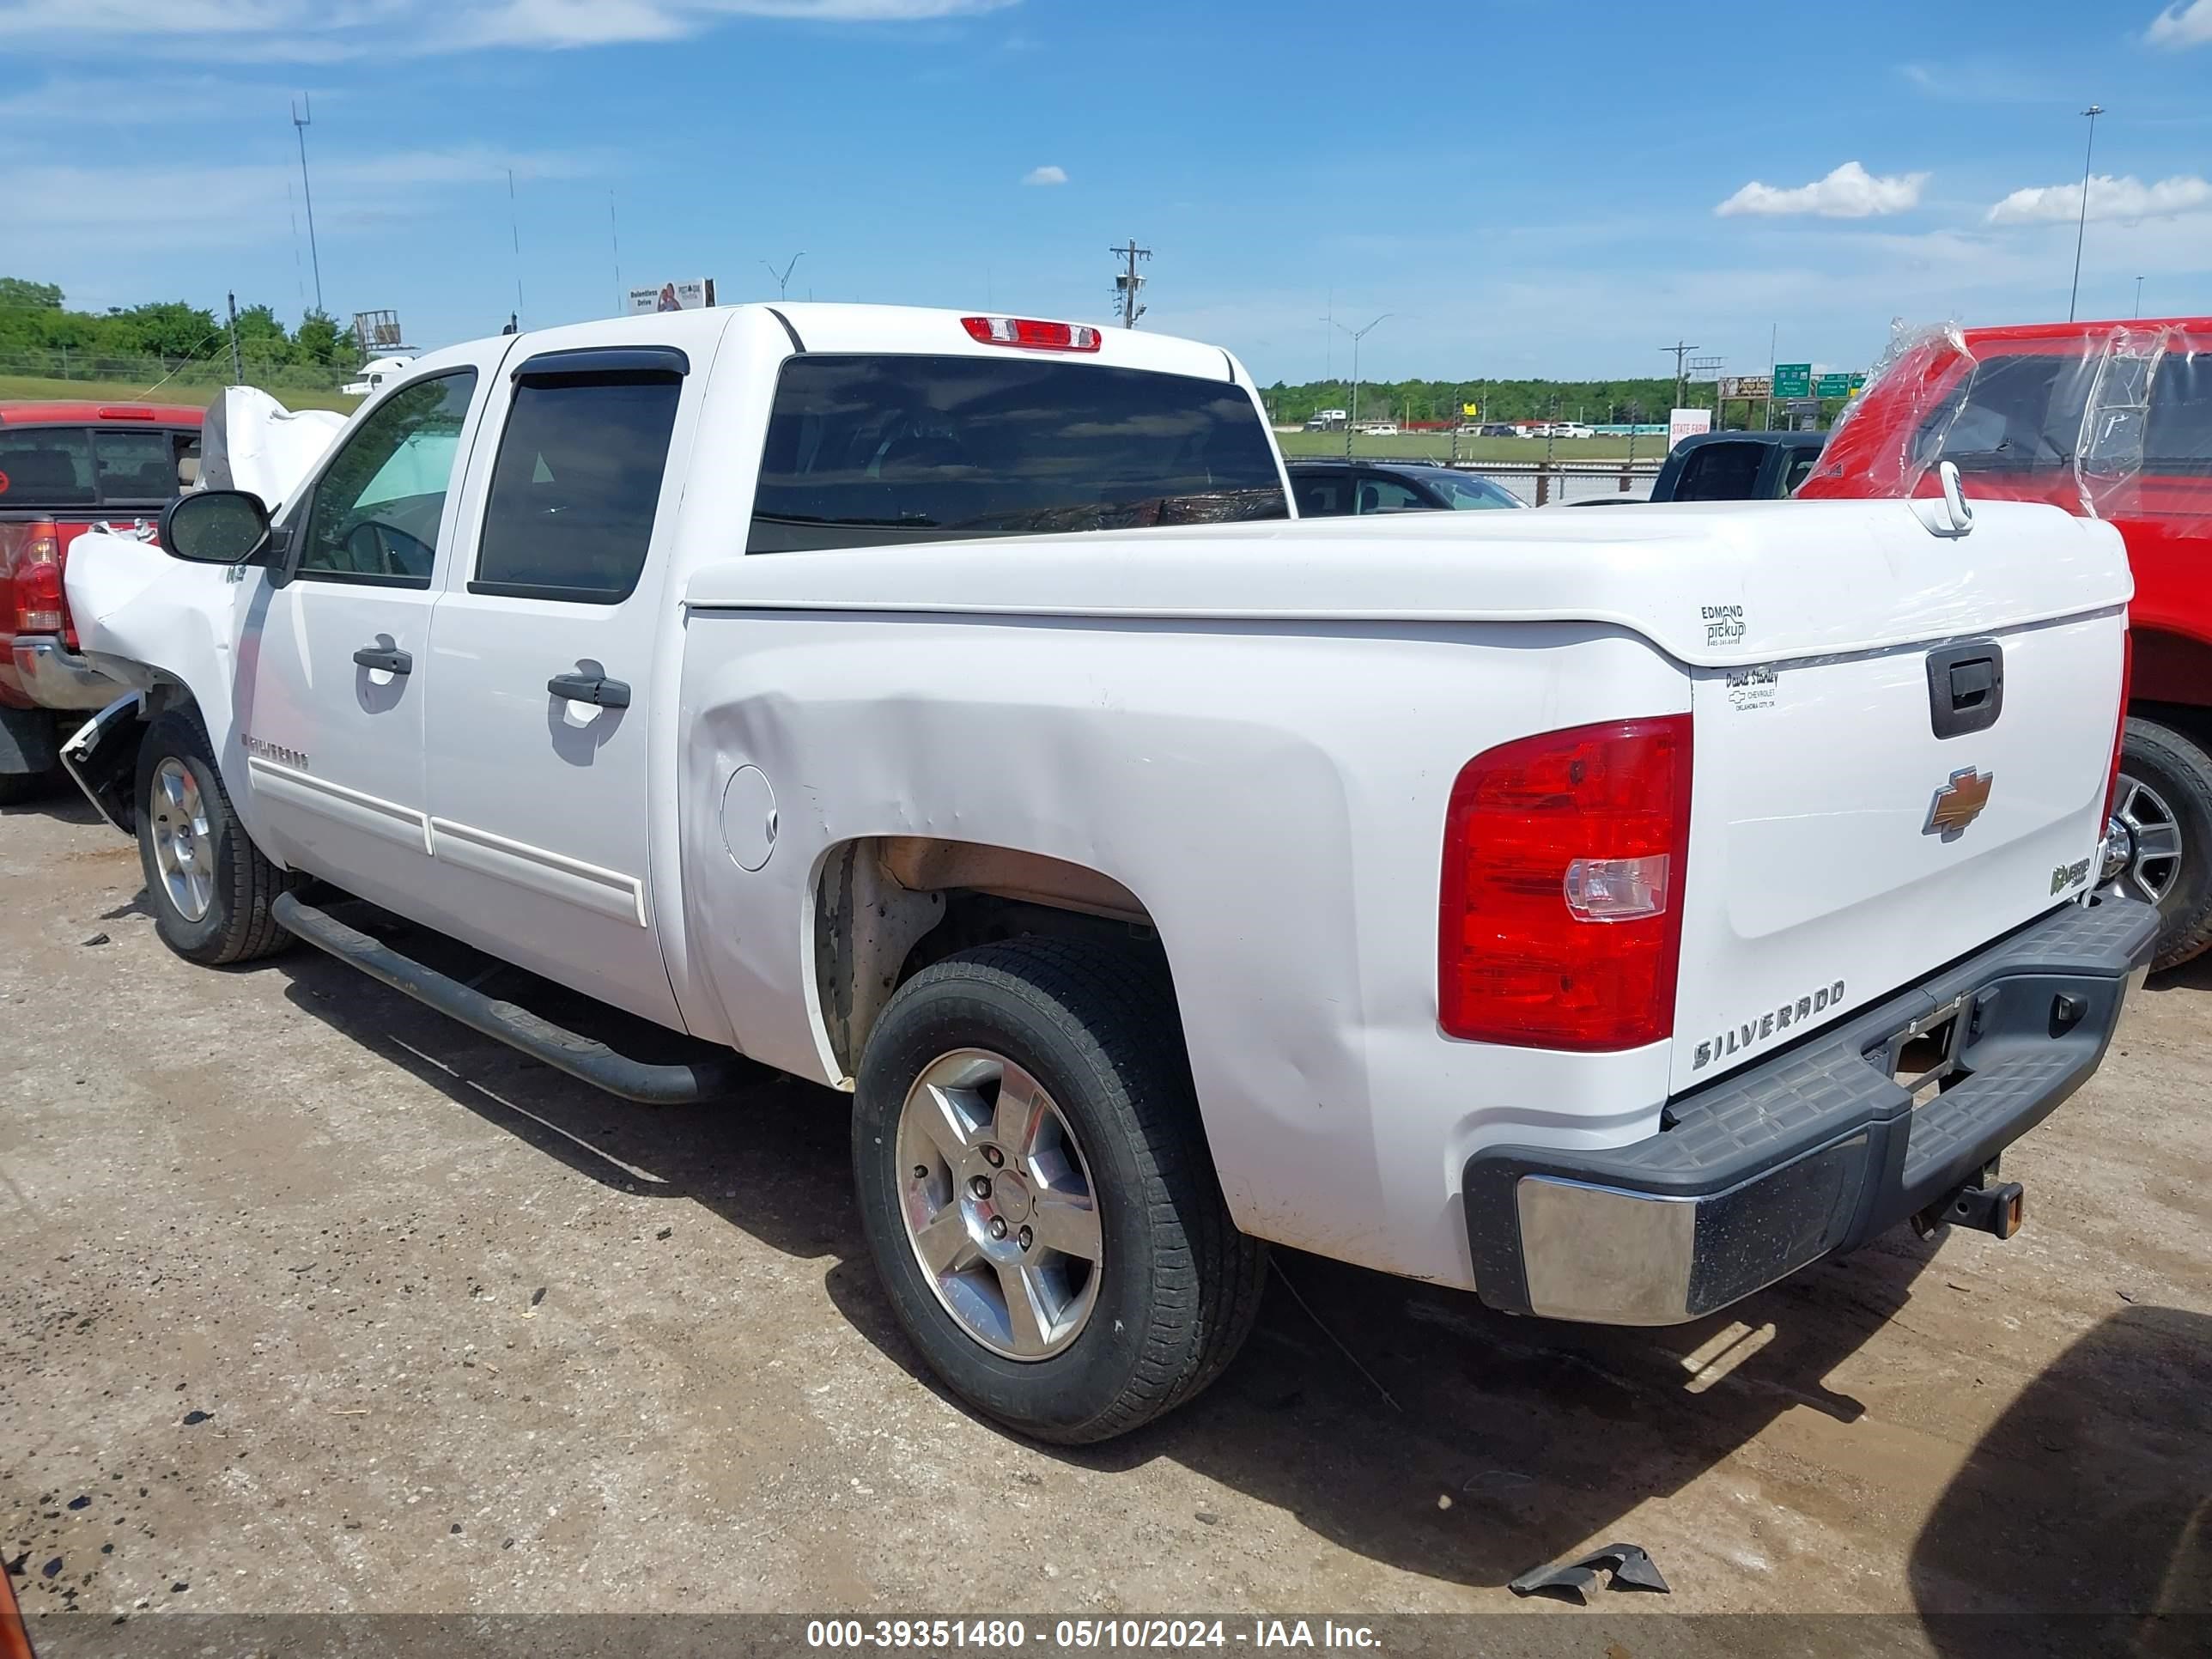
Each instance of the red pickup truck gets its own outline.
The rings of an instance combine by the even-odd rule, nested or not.
[[[1955,463],[1967,497],[2045,501],[2113,522],[2126,543],[2136,587],[2130,610],[2132,679],[2106,868],[2131,894],[2158,904],[2163,916],[2154,963],[2171,967],[2212,947],[2212,317],[1931,331],[1902,350],[1875,377],[1797,494],[1802,498],[1938,492],[1937,463]]]
[[[0,804],[27,799],[58,779],[58,747],[71,728],[125,690],[91,669],[77,653],[78,640],[66,603],[63,574],[71,541],[93,526],[151,540],[162,507],[196,476],[204,415],[199,408],[164,404],[0,401]]]

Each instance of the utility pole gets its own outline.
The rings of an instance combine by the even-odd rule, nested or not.
[[[1138,276],[1137,263],[1139,258],[1150,259],[1153,251],[1138,246],[1133,238],[1126,246],[1112,247],[1109,252],[1126,259],[1127,270],[1115,277],[1116,301],[1125,329],[1133,329],[1147,307],[1139,303],[1139,292],[1146,279]]]
[[[1778,349],[1778,323],[1771,325],[1770,347],[1770,367],[1762,426],[1763,430],[1772,430],[1773,379]]]
[[[1364,328],[1355,331],[1340,323],[1334,325],[1352,337],[1353,349],[1349,416],[1346,426],[1346,453],[1347,460],[1352,458],[1353,441],[1358,427],[1358,400],[1359,383],[1358,357],[1359,343],[1365,335],[1395,313],[1382,313]]]
[[[2136,279],[2136,289],[2134,313],[2135,318],[2140,319],[2142,313],[2142,297],[2144,276],[2139,275]]]
[[[2088,134],[2085,151],[2085,161],[2079,220],[2077,223],[2077,244],[2072,289],[2069,297],[2069,322],[2075,320],[2083,246],[2086,230],[2086,217],[2090,181],[2091,158],[2094,154],[2094,124],[2097,117],[2107,112],[2094,102],[2081,113],[2088,119]]]
[[[780,301],[787,296],[787,285],[790,276],[796,264],[805,255],[805,251],[795,253],[781,272],[768,261],[761,260],[764,266],[778,282]]]
[[[319,250],[315,233],[304,136],[307,127],[312,124],[311,98],[303,93],[300,101],[292,106],[291,117],[298,142],[314,279],[317,313],[324,310],[323,293],[320,283]]]
[[[245,385],[241,364],[237,331],[237,314],[234,291],[227,295],[230,352],[233,369],[233,385]]]
[[[1672,353],[1677,356],[1676,388],[1674,407],[1682,407],[1686,398],[1686,374],[1685,367],[1687,353],[1701,348],[1679,341],[1675,344],[1659,348],[1663,353]]]

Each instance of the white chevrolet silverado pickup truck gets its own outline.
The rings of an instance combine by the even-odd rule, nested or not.
[[[2129,568],[2114,531],[2040,506],[1887,500],[1288,522],[1283,471],[1248,374],[1222,350],[1131,331],[884,307],[747,306],[580,325],[427,354],[381,388],[276,514],[250,494],[207,489],[172,507],[161,540],[70,566],[84,649],[134,690],[67,746],[79,782],[138,842],[161,935],[195,962],[238,963],[301,938],[556,1066],[643,1102],[712,1096],[739,1056],[850,1091],[858,1213],[899,1319],[934,1370],[977,1408],[1047,1440],[1103,1439],[1185,1401],[1219,1371],[1250,1328],[1268,1240],[1471,1291],[1504,1311],[1625,1324],[1693,1320],[1910,1218],[2009,1235],[2021,1206],[1997,1159],[2098,1067],[2156,927],[2148,907],[2094,892],[2122,702]],[[368,904],[691,1040],[677,1060],[629,1054],[445,972],[339,914]]]

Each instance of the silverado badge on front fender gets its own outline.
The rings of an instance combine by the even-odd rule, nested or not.
[[[1978,816],[1987,804],[1995,775],[1983,774],[1971,767],[1954,772],[1946,784],[1935,792],[1923,833],[1936,835],[1947,842],[1956,839]]]

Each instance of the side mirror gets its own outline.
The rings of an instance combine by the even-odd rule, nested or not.
[[[170,556],[190,562],[233,566],[251,563],[264,553],[271,542],[269,509],[258,495],[247,491],[219,489],[187,493],[173,501],[161,514],[159,533],[161,546]]]

